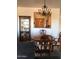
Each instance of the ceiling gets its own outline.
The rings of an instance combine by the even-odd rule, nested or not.
[[[43,6],[44,0],[17,0],[17,6],[20,7],[32,7],[39,8]],[[46,3],[49,8],[60,8],[61,2],[61,0],[46,0]]]

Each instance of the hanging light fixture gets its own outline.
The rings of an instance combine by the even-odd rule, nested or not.
[[[39,14],[43,15],[44,16],[52,15],[51,14],[51,9],[49,9],[46,5],[46,0],[44,0],[44,4],[42,8],[43,9],[38,9]]]

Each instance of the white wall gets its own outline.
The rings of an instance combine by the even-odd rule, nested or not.
[[[52,11],[51,22],[51,28],[34,28],[34,12],[35,12],[39,9],[37,8],[28,8],[22,7],[18,7],[17,12],[18,12],[18,16],[31,16],[31,35],[33,39],[34,37],[40,35],[39,31],[42,29],[43,29],[47,30],[47,34],[51,35],[55,37],[58,37],[58,35],[60,31],[60,9],[58,8],[54,8],[50,11]]]

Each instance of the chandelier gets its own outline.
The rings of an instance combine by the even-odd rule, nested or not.
[[[41,9],[38,9],[39,14],[44,15],[42,16],[47,16],[51,15],[51,9],[48,8],[46,4],[46,0],[44,0],[44,4]]]

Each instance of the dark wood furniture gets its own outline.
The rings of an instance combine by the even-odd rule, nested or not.
[[[30,33],[31,23],[30,24],[31,20],[30,18],[32,17],[28,16],[19,16],[19,27],[20,37],[20,41],[27,41],[31,39],[31,34],[30,36],[31,31]]]
[[[61,44],[58,39],[60,38],[53,38],[52,36],[48,35],[42,35],[40,39],[41,40],[35,40],[36,45],[35,52],[37,55],[38,56],[44,56],[49,55],[50,57],[51,53],[53,53],[55,49],[55,48],[59,49],[60,52],[61,48]],[[57,39],[57,41],[54,40]]]
[[[36,40],[35,43],[36,41],[36,46],[35,53],[39,54],[39,56],[41,56],[50,55],[52,50],[51,51],[52,47],[52,42],[51,39],[53,38],[49,35],[42,35],[40,39],[41,40]]]

